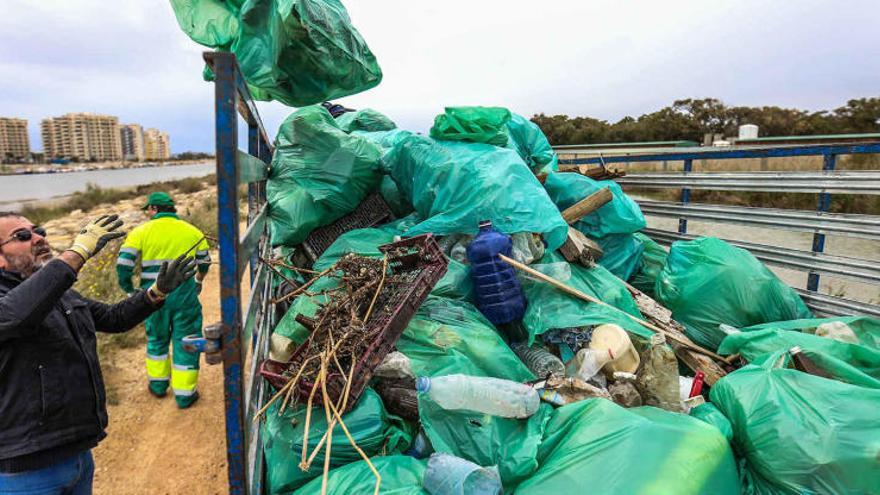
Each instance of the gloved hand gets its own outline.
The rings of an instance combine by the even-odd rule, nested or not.
[[[84,261],[95,255],[111,240],[125,236],[125,232],[115,231],[123,225],[123,221],[118,219],[118,215],[104,215],[86,225],[75,238],[73,244],[68,250],[75,252],[82,257]]]
[[[155,283],[150,289],[153,290],[153,295],[159,298],[163,298],[180,286],[187,280],[194,276],[197,264],[195,258],[188,258],[185,253],[170,263],[164,262],[161,267]]]

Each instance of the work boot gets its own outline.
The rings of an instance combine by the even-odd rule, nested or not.
[[[168,387],[168,382],[151,381],[153,382],[149,382],[148,389],[151,395],[158,398],[162,398],[166,395]]]
[[[188,396],[175,396],[178,408],[183,409],[189,408],[199,400],[199,394],[196,390],[192,395]]]

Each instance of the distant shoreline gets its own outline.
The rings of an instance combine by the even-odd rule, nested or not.
[[[135,169],[198,164],[213,160],[213,158],[200,159],[160,162],[126,162],[122,161],[116,162],[77,163],[63,164],[10,164],[0,165],[0,176],[32,175],[65,173],[100,170]]]

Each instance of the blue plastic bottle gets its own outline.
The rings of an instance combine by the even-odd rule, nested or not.
[[[512,250],[512,241],[510,237],[495,230],[490,221],[482,221],[479,225],[479,232],[467,249],[467,256],[470,263],[470,271],[475,290],[477,307],[489,321],[508,333],[509,324],[518,325],[525,312],[527,302],[513,267],[503,262],[497,255],[501,254],[510,257]],[[520,336],[508,335],[513,340],[518,341]]]

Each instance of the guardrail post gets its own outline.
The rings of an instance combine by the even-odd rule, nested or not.
[[[818,198],[817,211],[821,213],[830,211],[831,203],[831,194],[826,192],[821,192]],[[813,237],[812,248],[812,252],[817,253],[824,252],[825,238],[825,234],[817,232],[815,232]],[[812,271],[808,272],[807,290],[814,292],[818,291],[820,275]],[[835,169],[837,155],[827,153],[823,155],[823,170],[827,172]]]
[[[239,228],[237,146],[238,142],[237,83],[238,74],[234,57],[230,54],[214,57],[216,129],[216,152],[218,195],[218,230],[220,258],[221,313],[223,322],[222,349],[224,376],[224,390],[229,493],[235,495],[246,495],[246,450],[244,430],[245,406],[244,401],[243,352],[245,348],[241,343],[240,277],[238,259]]]
[[[681,193],[680,200],[683,205],[689,203],[690,197],[690,188],[682,188]],[[682,234],[687,233],[687,225],[688,221],[687,218],[679,218],[678,232]],[[684,172],[688,173],[692,171],[692,159],[686,159],[683,161],[684,165]]]

